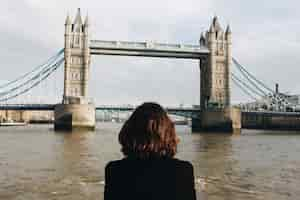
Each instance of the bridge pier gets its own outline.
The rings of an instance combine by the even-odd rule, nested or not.
[[[239,132],[241,128],[241,113],[240,109],[234,108],[222,108],[224,109],[207,110],[201,111],[199,117],[200,118],[194,118],[192,121],[192,131],[193,133],[200,132],[212,132],[229,133],[233,133],[237,131]]]
[[[54,115],[54,129],[57,130],[67,130],[80,129],[93,130],[95,129],[96,119],[95,113],[95,108],[94,104],[85,103],[81,103],[81,104],[77,102],[73,103],[71,102],[67,104],[58,104],[55,106]]]

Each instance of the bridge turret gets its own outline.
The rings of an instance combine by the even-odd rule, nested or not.
[[[65,35],[64,52],[65,61],[64,76],[64,96],[66,96],[68,89],[68,85],[67,80],[69,79],[68,76],[68,69],[70,64],[71,56],[71,51],[72,33],[72,24],[71,19],[69,15],[70,14],[68,14],[65,21]]]
[[[73,27],[73,32],[75,32],[79,33],[83,32],[83,24],[82,22],[81,11],[79,7],[76,15],[76,16],[74,20]]]
[[[231,38],[232,34],[232,33],[230,25],[228,24],[226,29],[225,36],[226,40],[231,41],[232,37]]]
[[[77,13],[72,24],[69,16],[67,16],[66,21],[66,26],[65,49],[65,71],[64,102],[66,103],[72,101],[76,99],[80,102],[85,100],[87,96],[88,86],[88,77],[90,61],[89,35],[89,20],[87,16],[84,24],[83,22],[80,9],[78,9]]]
[[[69,15],[70,14],[68,14],[65,21],[65,25],[69,25],[70,27],[72,24],[71,19]],[[70,30],[71,32],[71,29]]]
[[[63,103],[56,105],[54,113],[55,119],[55,129],[71,129],[75,127],[94,129],[95,125],[95,109],[93,104],[89,101],[87,92],[88,90],[88,85],[90,61],[89,32],[89,23],[87,18],[83,25],[80,8],[78,11],[72,24],[70,17],[68,15],[66,19],[65,44],[65,49],[64,88]]]
[[[210,26],[209,31],[209,33],[215,33],[215,30],[213,22]]]
[[[214,27],[216,32],[222,32],[223,30],[220,24],[217,16],[214,16],[212,24]]]
[[[85,19],[84,26],[85,27],[89,27],[90,23],[88,14]]]
[[[215,28],[216,34],[216,40],[223,40],[224,38],[224,32],[220,24],[217,16],[215,16],[213,20],[213,24]]]
[[[89,16],[87,15],[85,19],[84,26],[83,24],[84,34],[84,50],[83,63],[84,67],[83,76],[83,96],[87,96],[88,94],[88,85],[89,75],[90,57],[90,46],[89,29]]]
[[[206,39],[203,32],[202,31],[200,38],[199,43],[200,41],[200,47],[206,46]]]
[[[226,65],[227,69],[226,73],[227,77],[226,85],[227,99],[229,101],[226,103],[230,105],[231,93],[231,89],[230,91],[231,85],[231,74],[232,56],[232,33],[230,25],[227,25],[225,36],[226,42],[225,40],[226,54]]]
[[[210,51],[210,54],[207,62],[201,62],[201,78],[208,77],[203,87],[201,85],[201,109],[206,109],[209,104],[217,106],[223,108],[230,106],[230,78],[231,52],[231,30],[228,26],[225,33],[220,24],[217,15],[213,19],[208,32],[207,33],[207,46]]]
[[[65,22],[65,48],[70,48],[70,41],[71,43],[70,39],[72,30],[72,25],[71,20],[69,15],[67,15]]]

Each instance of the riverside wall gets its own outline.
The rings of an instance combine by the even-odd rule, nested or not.
[[[228,108],[216,110],[210,110],[202,111],[200,114],[199,119],[193,119],[192,122],[192,132],[212,132],[217,133],[215,132],[226,133],[231,133],[238,132],[241,128],[241,114],[240,109],[231,107]]]
[[[52,111],[25,111],[7,110],[1,110],[0,113],[0,122],[7,121],[21,122],[34,123],[53,123],[54,119],[54,112]]]
[[[289,130],[300,130],[300,113],[285,113],[265,112],[242,112],[242,128],[249,129],[258,129]]]

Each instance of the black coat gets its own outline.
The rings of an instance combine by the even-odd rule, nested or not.
[[[168,158],[164,159],[159,159],[141,160],[125,158],[125,159],[109,162],[105,169],[105,185],[104,200],[182,200],[195,200],[196,198],[194,186],[194,177],[192,164],[186,161],[180,161],[182,160]]]

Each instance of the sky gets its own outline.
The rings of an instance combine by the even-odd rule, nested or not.
[[[239,0],[130,0],[123,1],[111,0],[7,0],[2,5],[0,20],[0,48],[1,62],[0,83],[3,83],[23,74],[45,61],[63,47],[64,41],[64,22],[68,13],[74,17],[78,8],[81,8],[83,15],[89,15],[91,27],[91,39],[108,40],[153,41],[171,43],[198,44],[201,32],[208,29],[213,17],[217,14],[223,27],[230,23],[233,34],[233,56],[237,59],[252,73],[270,87],[274,87],[275,83],[279,83],[281,91],[293,94],[300,94],[300,83],[299,79],[300,71],[300,22],[299,1],[289,0],[284,1],[260,0],[245,1]],[[156,58],[93,56],[91,64],[89,94],[97,105],[107,105],[138,104],[144,101],[155,101],[167,106],[175,106],[180,104],[189,105],[199,104],[200,98],[200,71],[198,62],[189,60]],[[63,68],[43,84],[21,98],[22,101],[61,101],[63,85]],[[248,97],[233,85],[232,92],[232,103],[250,101]]]

